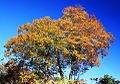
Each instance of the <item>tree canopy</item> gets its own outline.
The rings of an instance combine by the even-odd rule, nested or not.
[[[18,74],[14,76],[19,78],[17,79],[21,79],[18,77],[26,75],[22,72],[26,72],[26,74],[30,75],[34,72],[34,77],[42,79],[53,79],[55,74],[59,73],[61,77],[65,77],[65,69],[69,67],[70,68],[69,79],[72,79],[72,76],[78,76],[80,72],[81,73],[84,73],[87,69],[88,71],[89,67],[100,66],[100,56],[103,56],[102,57],[107,55],[107,51],[110,47],[110,43],[112,43],[114,39],[113,35],[110,33],[105,31],[105,29],[100,21],[96,19],[97,18],[93,15],[89,15],[86,11],[84,11],[83,7],[79,6],[80,7],[68,7],[63,10],[63,16],[57,20],[53,20],[49,17],[48,16],[40,19],[39,20],[35,20],[34,19],[32,23],[27,23],[22,26],[19,26],[18,30],[18,34],[16,37],[12,37],[4,46],[6,48],[5,55],[6,56],[10,58],[9,62],[3,64],[5,69],[3,70],[7,70],[6,73],[9,70],[13,71]]]

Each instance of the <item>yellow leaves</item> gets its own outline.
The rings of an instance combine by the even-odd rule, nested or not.
[[[79,51],[75,50],[72,52],[78,59],[82,59],[85,60],[86,58],[86,54],[78,54],[78,52]]]
[[[85,36],[83,36],[82,35],[81,40],[86,42],[89,41],[89,38]]]
[[[95,64],[94,65],[99,67],[100,65],[100,61],[99,63],[100,57],[99,59],[98,55],[94,55],[94,57],[90,58],[89,63],[91,66],[92,68],[93,66],[91,65]]]
[[[4,45],[4,47],[5,47],[9,48],[7,47],[13,44],[17,41],[16,37],[12,37],[14,38],[11,38],[11,40],[9,40],[7,44]]]
[[[90,39],[95,43],[97,43],[99,41],[96,39]]]
[[[98,61],[101,59],[97,56],[95,56],[94,59],[96,59]]]
[[[58,50],[59,49],[63,49],[64,47],[61,45],[57,45]]]
[[[79,6],[81,7],[75,7],[77,8],[72,7],[68,7],[64,9],[63,14],[64,14],[63,19],[65,19],[70,18],[73,22],[77,23],[78,22],[84,22],[88,17],[88,15],[86,11],[83,11],[83,7]]]
[[[70,13],[75,12],[76,13],[82,11],[83,9],[84,8],[80,6],[75,8],[74,7],[70,7],[64,8],[64,11],[67,12],[72,12]]]
[[[72,40],[70,40],[68,41],[75,45],[79,44],[79,42]]]
[[[10,59],[12,60],[8,61],[9,64],[14,63],[15,59]]]
[[[5,51],[4,55],[8,57],[10,56],[12,52],[10,51]]]
[[[18,31],[19,34],[23,29],[23,27],[21,26],[19,26]]]
[[[105,48],[109,48],[110,46],[111,40],[113,40],[114,39],[112,35],[113,34],[107,33],[104,29],[104,28],[100,22],[94,17],[96,16],[90,16],[85,10],[84,12],[82,7],[75,7],[77,8],[71,7],[69,7],[64,9],[63,14],[64,14],[62,18],[55,20],[53,20],[49,17],[45,17],[41,19],[32,21],[34,22],[31,23],[33,24],[27,23],[22,26],[19,26],[18,31],[18,36],[16,37],[11,38],[5,45],[5,48],[7,48],[7,51],[4,53],[8,56],[12,54],[13,56],[19,55],[22,57],[20,58],[25,58],[25,60],[29,60],[29,58],[36,57],[42,57],[39,59],[47,60],[48,62],[45,63],[49,63],[50,61],[54,62],[53,61],[52,57],[55,56],[55,58],[60,58],[60,53],[61,51],[63,55],[62,58],[65,59],[71,59],[70,56],[73,55],[78,59],[75,61],[80,61],[81,59],[84,60],[80,62],[81,64],[90,60],[90,63],[95,65],[98,66],[100,65],[99,60],[100,60],[98,56],[100,54],[101,54],[106,57],[107,53],[106,51],[101,51],[102,49],[105,50]],[[54,61],[56,64],[57,62],[58,61]],[[48,56],[50,59],[48,60]],[[25,54],[26,58],[24,56]],[[63,60],[62,60],[63,62],[65,61]]]
[[[30,27],[30,23],[25,23],[27,24],[24,24],[24,27],[28,28],[27,27],[29,28]]]
[[[80,41],[77,41],[76,38],[75,39],[73,35],[72,37],[66,38],[64,39],[68,42],[72,44],[70,45],[75,45],[80,44]]]
[[[94,49],[91,49],[91,52],[94,52]]]
[[[39,20],[33,20],[33,22],[31,23],[35,24],[39,24]]]
[[[64,12],[62,13],[66,16],[70,15],[68,14],[70,13]]]
[[[63,50],[65,54],[69,54],[69,51],[65,48],[63,48]]]
[[[37,52],[30,52],[30,55],[33,56],[37,57],[38,56]]]

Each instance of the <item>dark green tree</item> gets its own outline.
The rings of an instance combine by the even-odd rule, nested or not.
[[[117,80],[111,76],[107,75],[103,75],[105,76],[98,79],[99,78],[96,78],[90,79],[96,81],[97,84],[120,84],[120,81],[118,80]]]

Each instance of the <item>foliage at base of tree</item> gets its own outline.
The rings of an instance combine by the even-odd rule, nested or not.
[[[58,79],[59,77],[54,81],[52,80],[46,80],[38,78],[38,76],[36,79],[36,75],[32,74],[31,75],[27,75],[27,74],[23,76],[20,78],[16,78],[12,79],[11,77],[11,80],[9,76],[8,78],[8,75],[4,73],[3,72],[0,76],[0,84],[85,84],[87,83],[77,80],[70,80],[64,81],[64,80],[60,78],[61,79]]]
[[[87,84],[81,81],[75,80],[69,80],[67,81],[57,81],[55,82],[51,81],[46,84]]]

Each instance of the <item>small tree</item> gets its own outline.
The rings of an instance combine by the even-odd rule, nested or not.
[[[99,55],[106,56],[108,52],[105,50],[110,48],[110,44],[113,40],[114,39],[111,33],[106,33],[105,29],[101,23],[96,19],[94,15],[89,15],[85,10],[84,12],[82,7],[68,7],[63,10],[63,17],[57,20],[53,20],[49,17],[46,17],[39,20],[35,20],[31,23],[33,24],[28,23],[24,24],[25,25],[19,27],[18,30],[18,36],[12,38],[5,44],[6,52],[5,50],[5,55],[14,59],[16,60],[14,61],[15,65],[17,65],[23,61],[21,66],[19,70],[26,68],[30,71],[34,71],[37,73],[42,73],[45,75],[45,79],[49,79],[53,78],[55,74],[59,73],[61,77],[65,77],[64,76],[65,69],[69,66],[70,68],[69,79],[72,79],[72,76],[77,75],[86,71],[90,67],[98,66],[100,65],[99,58],[100,60]]]
[[[120,82],[119,80],[115,80],[115,78],[113,78],[113,77],[108,75],[104,75],[104,77],[99,79],[99,80],[98,84],[119,84]]]

